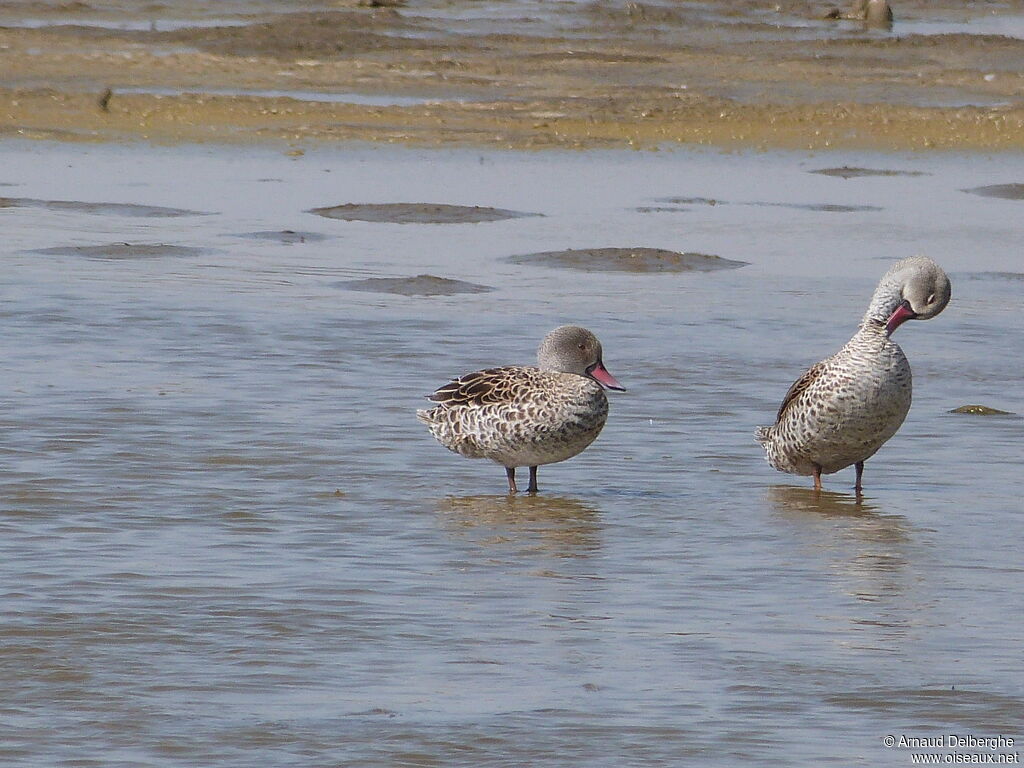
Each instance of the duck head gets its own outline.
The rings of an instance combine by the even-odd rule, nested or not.
[[[556,328],[545,337],[538,350],[538,366],[543,370],[571,373],[591,378],[604,388],[624,391],[625,389],[606,369],[602,360],[602,347],[595,335],[586,329],[578,326],[567,325]]]
[[[940,314],[949,303],[951,296],[951,283],[945,272],[932,260],[923,256],[914,256],[900,261],[893,265],[880,282],[865,317],[865,321],[870,321],[885,327],[889,335],[907,320],[928,320]]]

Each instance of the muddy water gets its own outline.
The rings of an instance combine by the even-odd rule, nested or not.
[[[0,181],[11,198],[84,204],[4,208],[0,316],[3,339],[0,546],[0,670],[3,765],[203,766],[664,765],[909,765],[909,751],[882,747],[885,734],[1024,737],[1019,618],[1023,609],[1021,417],[949,413],[967,404],[1024,414],[1020,202],[961,191],[1024,180],[1019,156],[659,153],[516,154],[379,149],[311,151],[298,159],[268,150],[70,146],[0,143]],[[915,403],[903,430],[867,466],[864,501],[852,497],[852,471],[829,477],[822,495],[766,466],[752,437],[802,368],[847,340],[888,261],[923,251],[952,272],[955,300],[936,321],[906,324],[897,334],[915,369]],[[412,416],[423,395],[458,372],[531,358],[539,337],[561,322],[583,322],[603,339],[606,365],[630,391],[613,394],[611,421],[584,456],[540,471],[541,496],[507,498],[500,466],[460,459],[437,446]],[[617,272],[510,263],[508,256],[571,249],[642,247],[720,255],[749,265],[715,272]],[[398,202],[493,207],[545,215],[483,223],[427,224],[329,220],[307,212],[317,207]],[[496,288],[493,292],[430,296],[347,289],[346,282],[427,276]],[[176,249],[136,259],[82,256],[115,242]],[[167,219],[90,203],[118,203],[207,213]],[[835,177],[811,172],[842,166],[922,174]],[[717,200],[670,213],[644,210],[665,198]],[[239,237],[239,233],[304,233],[302,239]]]

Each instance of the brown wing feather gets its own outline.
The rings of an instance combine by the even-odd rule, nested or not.
[[[522,368],[508,366],[477,371],[455,379],[435,391],[428,399],[448,407],[479,405],[504,402],[508,400],[517,375],[523,372]]]
[[[801,377],[797,379],[789,389],[784,398],[777,414],[776,423],[780,421],[788,407],[821,375],[825,368],[825,361],[821,361],[811,366]]]

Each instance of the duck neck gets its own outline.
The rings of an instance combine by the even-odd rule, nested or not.
[[[871,317],[865,316],[858,327],[855,338],[888,339],[890,335],[887,329],[885,320],[881,320]]]
[[[877,332],[888,336],[886,325],[890,317],[903,300],[902,291],[902,282],[888,275],[878,285],[859,327],[872,333]]]

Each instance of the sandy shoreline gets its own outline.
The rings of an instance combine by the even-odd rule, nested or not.
[[[189,19],[189,7],[175,6],[173,24],[127,3],[115,22],[85,3],[55,7],[26,4],[19,21],[8,7],[0,24],[0,135],[68,141],[243,142],[303,143],[352,141],[517,148],[651,147],[690,144],[756,148],[1024,150],[1024,40],[1000,35],[961,33],[930,35],[867,30],[852,22],[821,22],[824,5],[795,2],[766,11],[757,3],[559,3],[551,17],[516,15],[524,7],[509,3],[410,4],[401,8],[352,8],[242,15],[229,19]],[[908,3],[903,16],[962,12],[962,4],[943,2],[923,8]],[[1024,4],[1010,2],[1002,10],[1024,14]]]

